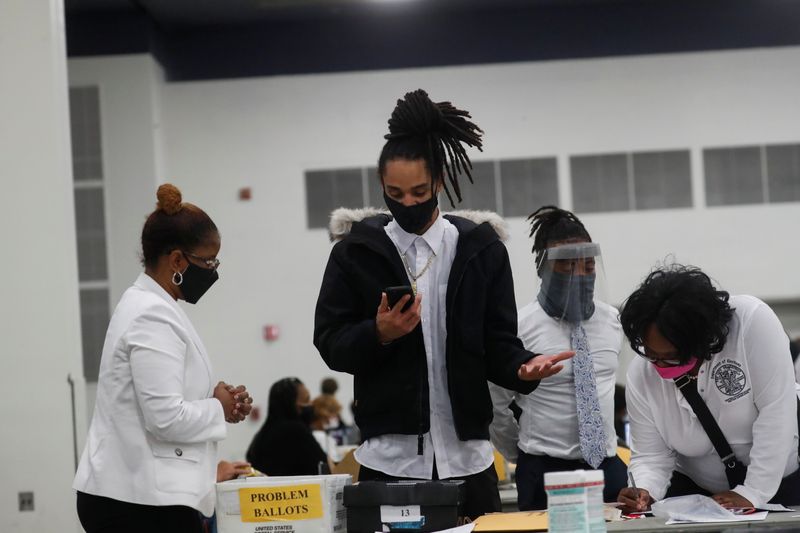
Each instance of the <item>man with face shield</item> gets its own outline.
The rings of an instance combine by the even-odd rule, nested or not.
[[[490,428],[493,443],[508,460],[517,463],[516,478],[520,510],[544,509],[547,504],[544,488],[544,473],[582,469],[603,469],[605,477],[604,500],[614,501],[619,490],[626,485],[626,466],[616,455],[616,437],[614,427],[614,401],[615,377],[622,337],[617,310],[605,302],[604,279],[600,246],[592,241],[588,231],[573,213],[551,206],[544,206],[530,216],[533,250],[540,286],[536,299],[520,310],[518,333],[527,350],[538,352],[573,350],[577,353],[571,361],[564,361],[564,371],[541,383],[531,394],[519,394],[490,384],[494,407],[494,420]],[[521,408],[521,416],[517,422],[509,408],[512,400]]]

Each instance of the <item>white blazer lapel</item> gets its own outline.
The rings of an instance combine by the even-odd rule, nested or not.
[[[211,363],[204,345],[188,316],[178,303],[153,279],[145,273],[141,273],[137,279],[135,285],[152,292],[158,295],[166,301],[174,308],[181,318],[183,324],[198,352],[207,372],[209,385],[208,396],[212,396],[215,385],[213,378]]]

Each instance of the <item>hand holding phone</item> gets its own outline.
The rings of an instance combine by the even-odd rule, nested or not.
[[[408,286],[401,286],[397,287],[387,287],[382,293],[376,314],[375,326],[378,339],[380,343],[387,344],[410,333],[419,325],[421,318],[421,312],[422,294],[414,296],[412,288]]]
[[[411,307],[415,300],[412,288],[411,286],[406,285],[404,286],[395,286],[386,288],[382,291],[386,293],[389,307],[392,308],[396,305],[403,296],[409,295],[410,297],[401,310],[402,314],[405,312]]]

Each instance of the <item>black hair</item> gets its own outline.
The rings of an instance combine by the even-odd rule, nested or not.
[[[674,264],[652,271],[640,286],[624,302],[620,317],[623,330],[633,350],[643,355],[643,338],[650,325],[654,324],[658,330],[677,350],[679,360],[684,364],[693,356],[703,360],[708,360],[724,348],[729,330],[729,323],[735,311],[729,304],[729,293],[715,288],[709,276],[696,267]]]
[[[299,420],[300,418],[297,408],[297,403],[298,389],[303,384],[297,377],[287,377],[276,382],[270,387],[268,402],[268,411],[266,423],[272,423],[283,420]]]
[[[581,221],[571,212],[551,205],[539,208],[527,218],[531,227],[529,235],[534,241],[532,248],[538,273],[540,273],[543,266],[542,258],[545,250],[555,242],[566,241],[592,241],[591,237]]]
[[[148,268],[155,268],[160,257],[167,254],[176,249],[190,253],[198,247],[206,244],[211,236],[219,233],[217,227],[209,216],[201,209],[193,204],[182,202],[182,197],[178,188],[170,184],[163,184],[158,189],[157,194],[158,202],[157,207],[148,217],[144,225],[141,236],[142,254],[142,264]]]
[[[333,377],[329,377],[322,380],[321,385],[321,393],[328,395],[335,395],[338,390],[338,383]]]
[[[459,174],[464,173],[472,184],[473,180],[470,172],[472,165],[463,144],[475,147],[482,151],[482,130],[470,120],[471,116],[469,112],[456,108],[449,102],[432,102],[425,90],[420,89],[405,94],[404,98],[399,100],[389,120],[389,133],[384,136],[387,141],[383,147],[378,162],[378,174],[383,179],[387,162],[396,159],[418,160],[423,159],[432,177],[432,191],[441,181],[451,205],[456,207],[448,183],[461,203],[461,188],[458,180]]]

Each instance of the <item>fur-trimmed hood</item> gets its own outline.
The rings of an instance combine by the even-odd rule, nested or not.
[[[338,208],[331,213],[329,225],[329,237],[332,243],[342,239],[350,232],[353,224],[370,217],[380,215],[391,216],[388,210],[369,207],[355,209],[347,208]],[[504,219],[496,213],[491,211],[471,210],[458,210],[445,213],[444,214],[464,218],[476,224],[489,223],[503,242],[509,239],[508,226]]]

